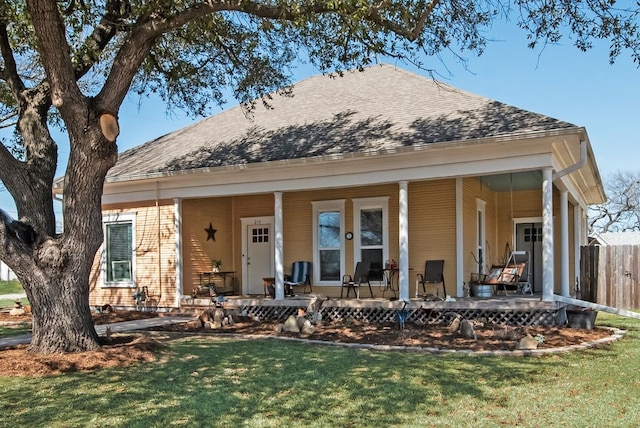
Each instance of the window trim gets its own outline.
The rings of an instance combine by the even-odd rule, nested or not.
[[[118,213],[104,214],[102,219],[103,227],[103,243],[101,247],[100,260],[101,288],[137,288],[136,277],[136,227],[136,214],[125,212],[123,213]],[[107,227],[110,224],[117,224],[120,223],[130,223],[132,228],[131,237],[132,241],[131,270],[132,280],[128,281],[107,281],[106,251]]]
[[[325,286],[341,286],[341,278],[344,276],[345,257],[345,240],[344,236],[345,226],[345,198],[339,200],[317,201],[312,201],[313,229],[313,284]],[[339,234],[340,240],[340,278],[336,281],[320,281],[320,274],[319,242],[318,235],[318,217],[319,213],[327,211],[338,211],[340,216],[340,230]]]
[[[353,250],[354,263],[354,267],[361,258],[361,235],[360,212],[364,209],[382,209],[382,231],[383,235],[382,250],[382,263],[384,268],[385,261],[389,259],[389,242],[388,207],[389,197],[387,196],[382,197],[360,198],[352,199],[353,204],[354,252]]]

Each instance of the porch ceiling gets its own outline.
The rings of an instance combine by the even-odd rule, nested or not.
[[[499,174],[479,177],[478,180],[484,185],[491,189],[491,190],[501,192],[515,190],[532,190],[541,189],[542,185],[542,173],[538,170],[533,171],[528,171],[503,174]]]

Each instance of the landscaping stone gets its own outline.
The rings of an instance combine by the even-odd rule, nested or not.
[[[526,335],[526,336],[521,339],[516,347],[517,350],[534,350],[538,348],[538,342],[534,337],[529,334]]]

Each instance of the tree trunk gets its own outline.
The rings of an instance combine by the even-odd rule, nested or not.
[[[44,354],[78,352],[95,350],[100,347],[99,339],[94,327],[89,304],[89,287],[86,279],[75,275],[74,269],[67,268],[60,272],[48,272],[43,275],[32,275],[26,287],[31,290],[29,299],[32,304],[33,334],[29,352]]]

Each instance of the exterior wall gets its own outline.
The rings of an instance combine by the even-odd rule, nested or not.
[[[389,250],[389,259],[398,259],[398,231],[399,227],[398,214],[398,184],[393,184],[378,186],[370,186],[354,188],[331,189],[309,192],[284,193],[283,200],[284,270],[286,274],[290,273],[291,265],[294,261],[301,260],[313,261],[313,215],[312,202],[345,199],[345,232],[353,230],[353,199],[359,198],[380,197],[388,196]],[[346,274],[353,274],[355,268],[354,257],[354,240],[345,242],[345,265],[344,269]],[[341,286],[313,286],[314,293],[320,293],[327,296],[334,297],[340,296]],[[372,283],[375,293],[379,284]],[[368,290],[362,294],[368,297]]]
[[[156,307],[170,307],[175,305],[175,251],[174,208],[173,201],[158,201],[158,207],[153,200],[133,206],[112,206],[103,208],[103,214],[128,213],[135,214],[135,241],[134,245],[136,261],[134,269],[135,273],[135,284],[139,287],[147,286],[149,292],[147,304]],[[114,306],[131,306],[135,304],[133,297],[137,287],[105,287],[101,271],[101,256],[104,248],[100,248],[96,254],[90,278],[90,306],[100,306],[107,304]]]
[[[496,194],[479,180],[475,178],[465,178],[463,181],[463,242],[464,248],[463,252],[464,262],[465,282],[469,281],[471,273],[478,273],[477,263],[475,256],[477,252],[477,200],[479,199],[486,202],[485,211],[485,251],[484,266],[486,272],[495,261],[497,254],[496,250],[499,242],[498,233],[498,223],[500,220]]]
[[[424,273],[425,260],[444,259],[444,276],[447,287],[447,294],[455,297],[456,293],[456,186],[455,179],[409,183],[409,267],[414,270],[410,272],[410,297],[415,296],[415,278],[418,273]]]
[[[192,290],[199,285],[199,272],[212,271],[212,260],[222,260],[221,271],[235,271],[237,266],[234,259],[233,242],[234,236],[232,216],[232,198],[226,197],[224,198],[192,199],[186,199],[182,201],[182,237],[183,259],[183,294],[191,294]],[[215,231],[215,240],[208,239],[208,233],[204,230],[209,228],[210,223]]]

